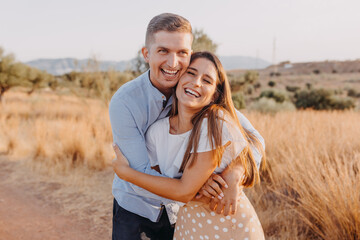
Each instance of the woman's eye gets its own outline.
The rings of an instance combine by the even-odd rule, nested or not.
[[[211,84],[211,81],[206,79],[203,79],[203,81],[209,84]]]
[[[191,75],[195,75],[193,72],[189,71],[187,73]]]

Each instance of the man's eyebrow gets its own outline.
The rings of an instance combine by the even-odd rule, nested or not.
[[[159,49],[170,50],[167,48],[162,46],[158,46],[157,49]]]
[[[180,52],[185,51],[186,52],[190,52],[192,50],[185,48],[178,51]]]

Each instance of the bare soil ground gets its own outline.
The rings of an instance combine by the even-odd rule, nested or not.
[[[74,189],[69,190],[65,183],[56,182],[56,179],[52,181],[43,181],[50,176],[40,176],[32,170],[28,168],[28,165],[21,161],[13,161],[0,156],[0,239],[12,240],[23,239],[51,239],[55,240],[60,239],[74,239],[78,240],[87,239],[110,239],[111,225],[111,195],[107,200],[103,198],[103,202],[109,201],[101,216],[94,210],[91,211],[85,207],[80,205],[76,208],[69,203],[64,202],[61,197],[56,199],[54,192],[64,189],[61,192],[67,199],[70,191],[75,195]],[[86,199],[80,194],[78,199],[80,203]],[[80,212],[84,214],[77,214]]]

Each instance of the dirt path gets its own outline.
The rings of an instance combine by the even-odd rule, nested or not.
[[[109,233],[108,229],[96,227],[91,219],[80,219],[74,214],[71,215],[63,213],[62,209],[58,204],[45,201],[43,196],[46,192],[39,193],[36,189],[36,185],[32,184],[8,181],[5,179],[14,173],[14,168],[18,168],[17,163],[1,160],[0,163],[0,239],[12,240],[25,239],[30,240],[47,239],[51,240],[64,239],[110,239]]]

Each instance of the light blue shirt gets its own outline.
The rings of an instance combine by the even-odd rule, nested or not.
[[[112,129],[113,139],[129,162],[131,167],[139,171],[158,176],[163,176],[150,168],[149,158],[145,142],[145,133],[152,123],[167,116],[171,108],[172,98],[168,100],[165,106],[166,98],[159,90],[152,85],[149,78],[149,71],[147,71],[135,79],[121,86],[111,99],[109,107],[110,118]],[[168,211],[169,219],[173,219],[172,215],[176,215],[176,207],[172,213],[171,209],[175,204],[170,200],[160,197],[132,184],[122,180],[115,174],[112,188],[112,192],[118,204],[125,209],[138,215],[149,219],[154,222],[158,221],[162,210],[162,205],[166,205]],[[264,146],[264,141],[260,134],[256,131],[247,119],[238,111],[238,116],[242,126],[254,134]],[[255,153],[255,157],[259,166],[261,159],[261,155]]]

